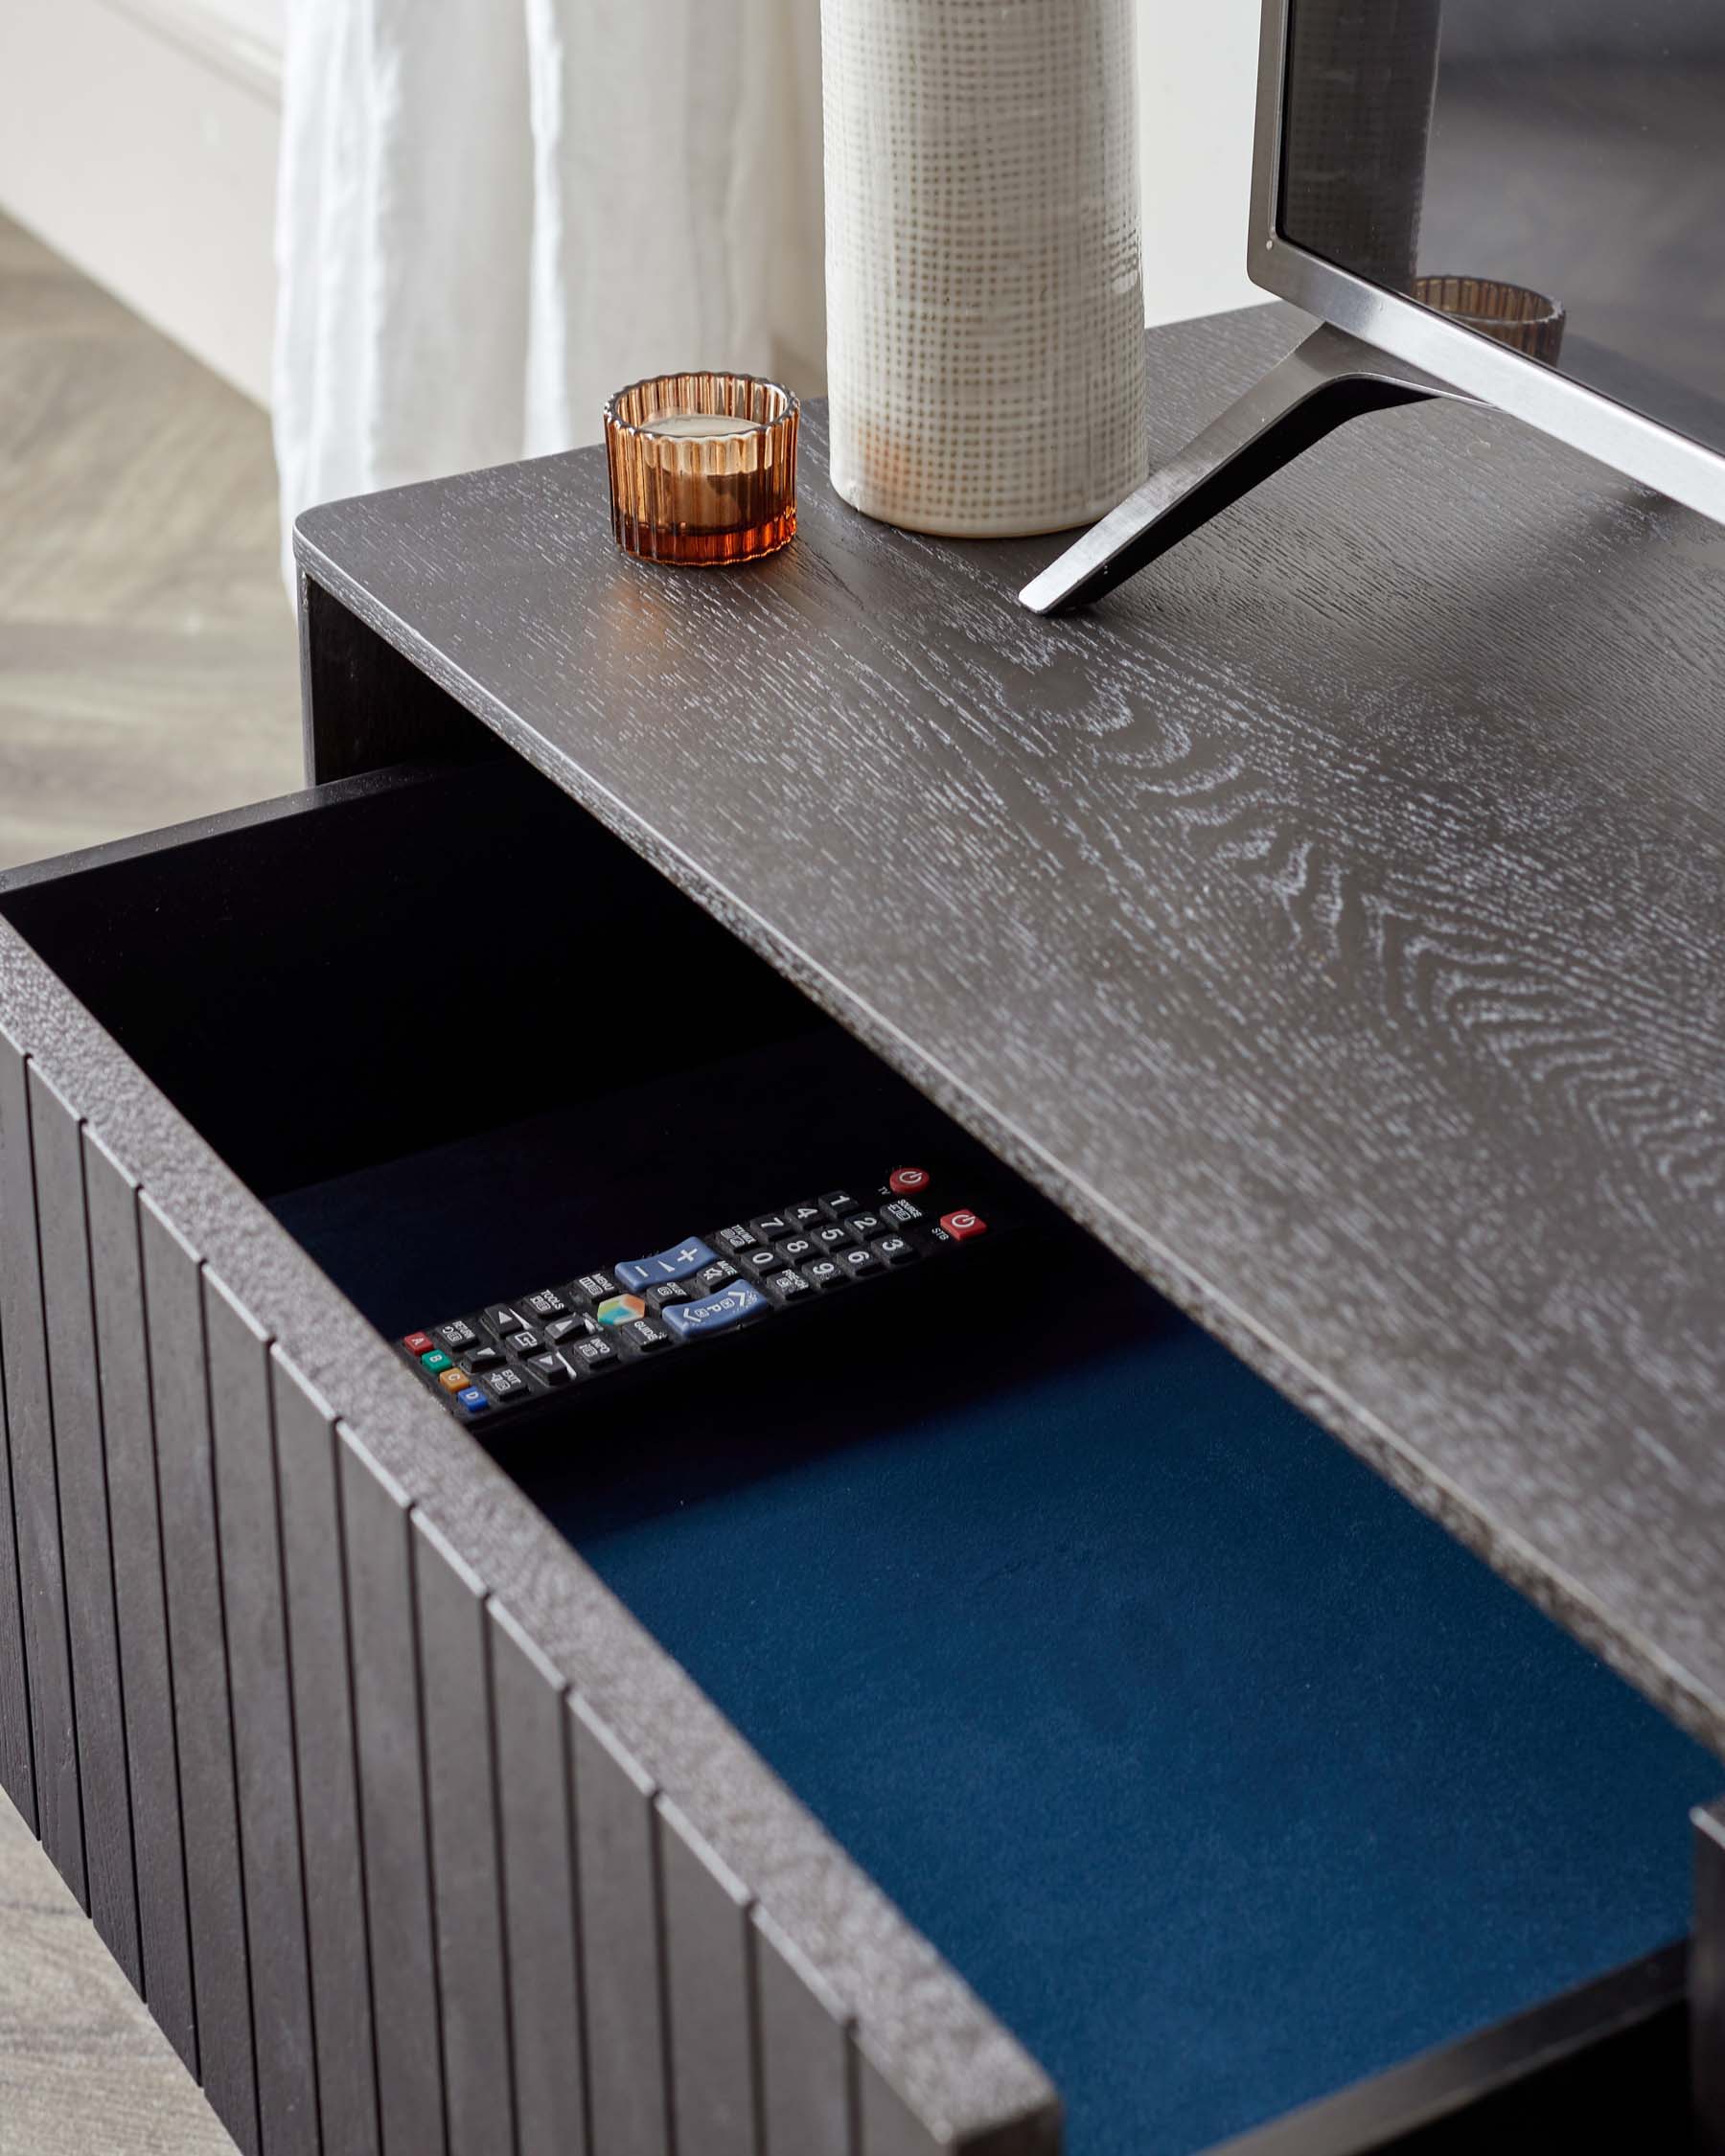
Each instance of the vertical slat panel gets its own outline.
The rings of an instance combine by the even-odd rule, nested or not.
[[[578,1921],[568,1774],[568,1730],[562,1678],[501,1606],[494,1602],[490,1612],[507,1941],[510,1972],[518,2156],[586,2156],[584,2034],[579,1985]]]
[[[192,2073],[198,2069],[192,1981],[178,1765],[174,1728],[135,1181],[86,1128],[84,1164],[123,1693],[126,1721],[144,1994],[153,2015]]]
[[[338,1424],[367,1898],[374,1978],[372,2000],[385,2156],[433,2156],[446,2147],[439,2008],[435,1969],[408,1499],[344,1424]]]
[[[26,1645],[21,1550],[17,1534],[12,1468],[13,1444],[7,1370],[7,1321],[13,1296],[12,1263],[3,1247],[13,1230],[12,1201],[6,1161],[4,1092],[8,1061],[15,1053],[7,1036],[0,1031],[0,1781],[34,1832],[38,1831],[30,1707],[30,1682]]]
[[[765,2141],[768,2156],[856,2156],[854,2070],[848,2016],[830,1987],[765,1912],[756,1907],[752,1918],[756,1934]]]
[[[225,1631],[209,1425],[207,1359],[199,1260],[146,1193],[140,1210],[165,1580],[186,1848],[188,1902],[201,2079],[215,2109],[243,2150],[259,2149],[253,2031]]]
[[[33,1152],[38,1203],[40,1262],[54,1425],[69,1642],[74,1684],[88,1908],[98,1932],[135,1987],[142,1987],[129,1794],[84,1185],[80,1120],[34,1065],[28,1066]]]
[[[1696,2156],[1718,2156],[1725,2151],[1725,1799],[1691,1811],[1693,1879],[1692,1921],[1689,1967],[1690,2081]]]
[[[72,1670],[66,1615],[61,1538],[39,1264],[38,1227],[25,1059],[8,1037],[0,1033],[0,1328],[7,1343],[5,1375],[22,1619],[28,1673],[37,1833],[62,1875],[87,1908]]]
[[[659,1882],[654,1784],[582,1699],[570,1701],[578,1860],[591,2133],[595,2156],[666,2156],[671,2145],[666,2036],[660,1952]]]
[[[264,2156],[293,2156],[319,2146],[300,1841],[299,1808],[276,1492],[267,1334],[205,1267],[204,1296],[214,1466],[252,1990],[259,2109]]]
[[[425,1710],[426,1778],[450,2156],[493,2156],[513,2146],[509,1989],[504,1942],[485,1588],[431,1523],[416,1511],[415,1578]]]
[[[302,1825],[310,1961],[324,2156],[377,2156],[380,2141],[371,2002],[371,1978],[351,1686],[347,1598],[334,1416],[277,1348],[272,1353],[279,1495]]]
[[[748,1891],[675,1806],[661,1797],[658,1803],[674,2103],[680,2146],[698,2146],[703,2156],[757,2156],[756,2076],[758,2059],[754,2008],[754,1947]]]

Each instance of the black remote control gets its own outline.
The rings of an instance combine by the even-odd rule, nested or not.
[[[473,1422],[518,1418],[627,1370],[667,1365],[764,1321],[826,1306],[838,1292],[867,1288],[922,1263],[994,1246],[1012,1225],[1006,1208],[967,1171],[946,1191],[938,1175],[919,1166],[895,1167],[879,1186],[850,1185],[681,1239],[645,1257],[616,1260],[405,1335],[398,1350],[459,1420]]]

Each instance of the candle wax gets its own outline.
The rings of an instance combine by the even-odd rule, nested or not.
[[[640,423],[643,430],[656,435],[690,439],[713,439],[745,435],[759,431],[761,424],[750,419],[717,413],[672,412],[657,414]]]

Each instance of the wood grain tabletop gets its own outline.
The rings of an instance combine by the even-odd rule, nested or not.
[[[1136,1266],[1704,1736],[1725,1746],[1725,533],[1501,416],[1447,403],[1377,416],[1338,435],[1087,615],[1034,620],[1012,596],[1059,542],[947,543],[869,523],[830,493],[820,407],[806,413],[799,539],[770,562],[724,573],[642,567],[612,549],[600,454],[584,451],[320,509],[301,525],[307,570]],[[1154,451],[1166,455],[1300,337],[1303,318],[1273,307],[1151,333]],[[676,993],[676,950],[646,955]]]

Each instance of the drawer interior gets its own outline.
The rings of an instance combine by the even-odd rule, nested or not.
[[[1688,1806],[1717,1796],[1718,1763],[1097,1245],[1023,1193],[1028,1232],[973,1279],[908,1275],[831,1338],[786,1333],[586,1424],[581,1403],[496,1456],[750,1741],[1041,2060],[1064,2094],[1074,2156],[1199,2150],[1655,1951],[1688,1929]],[[945,1118],[542,781],[508,763],[343,789],[323,805],[14,885],[0,906],[385,1336],[930,1151],[962,1176],[980,1157]]]

